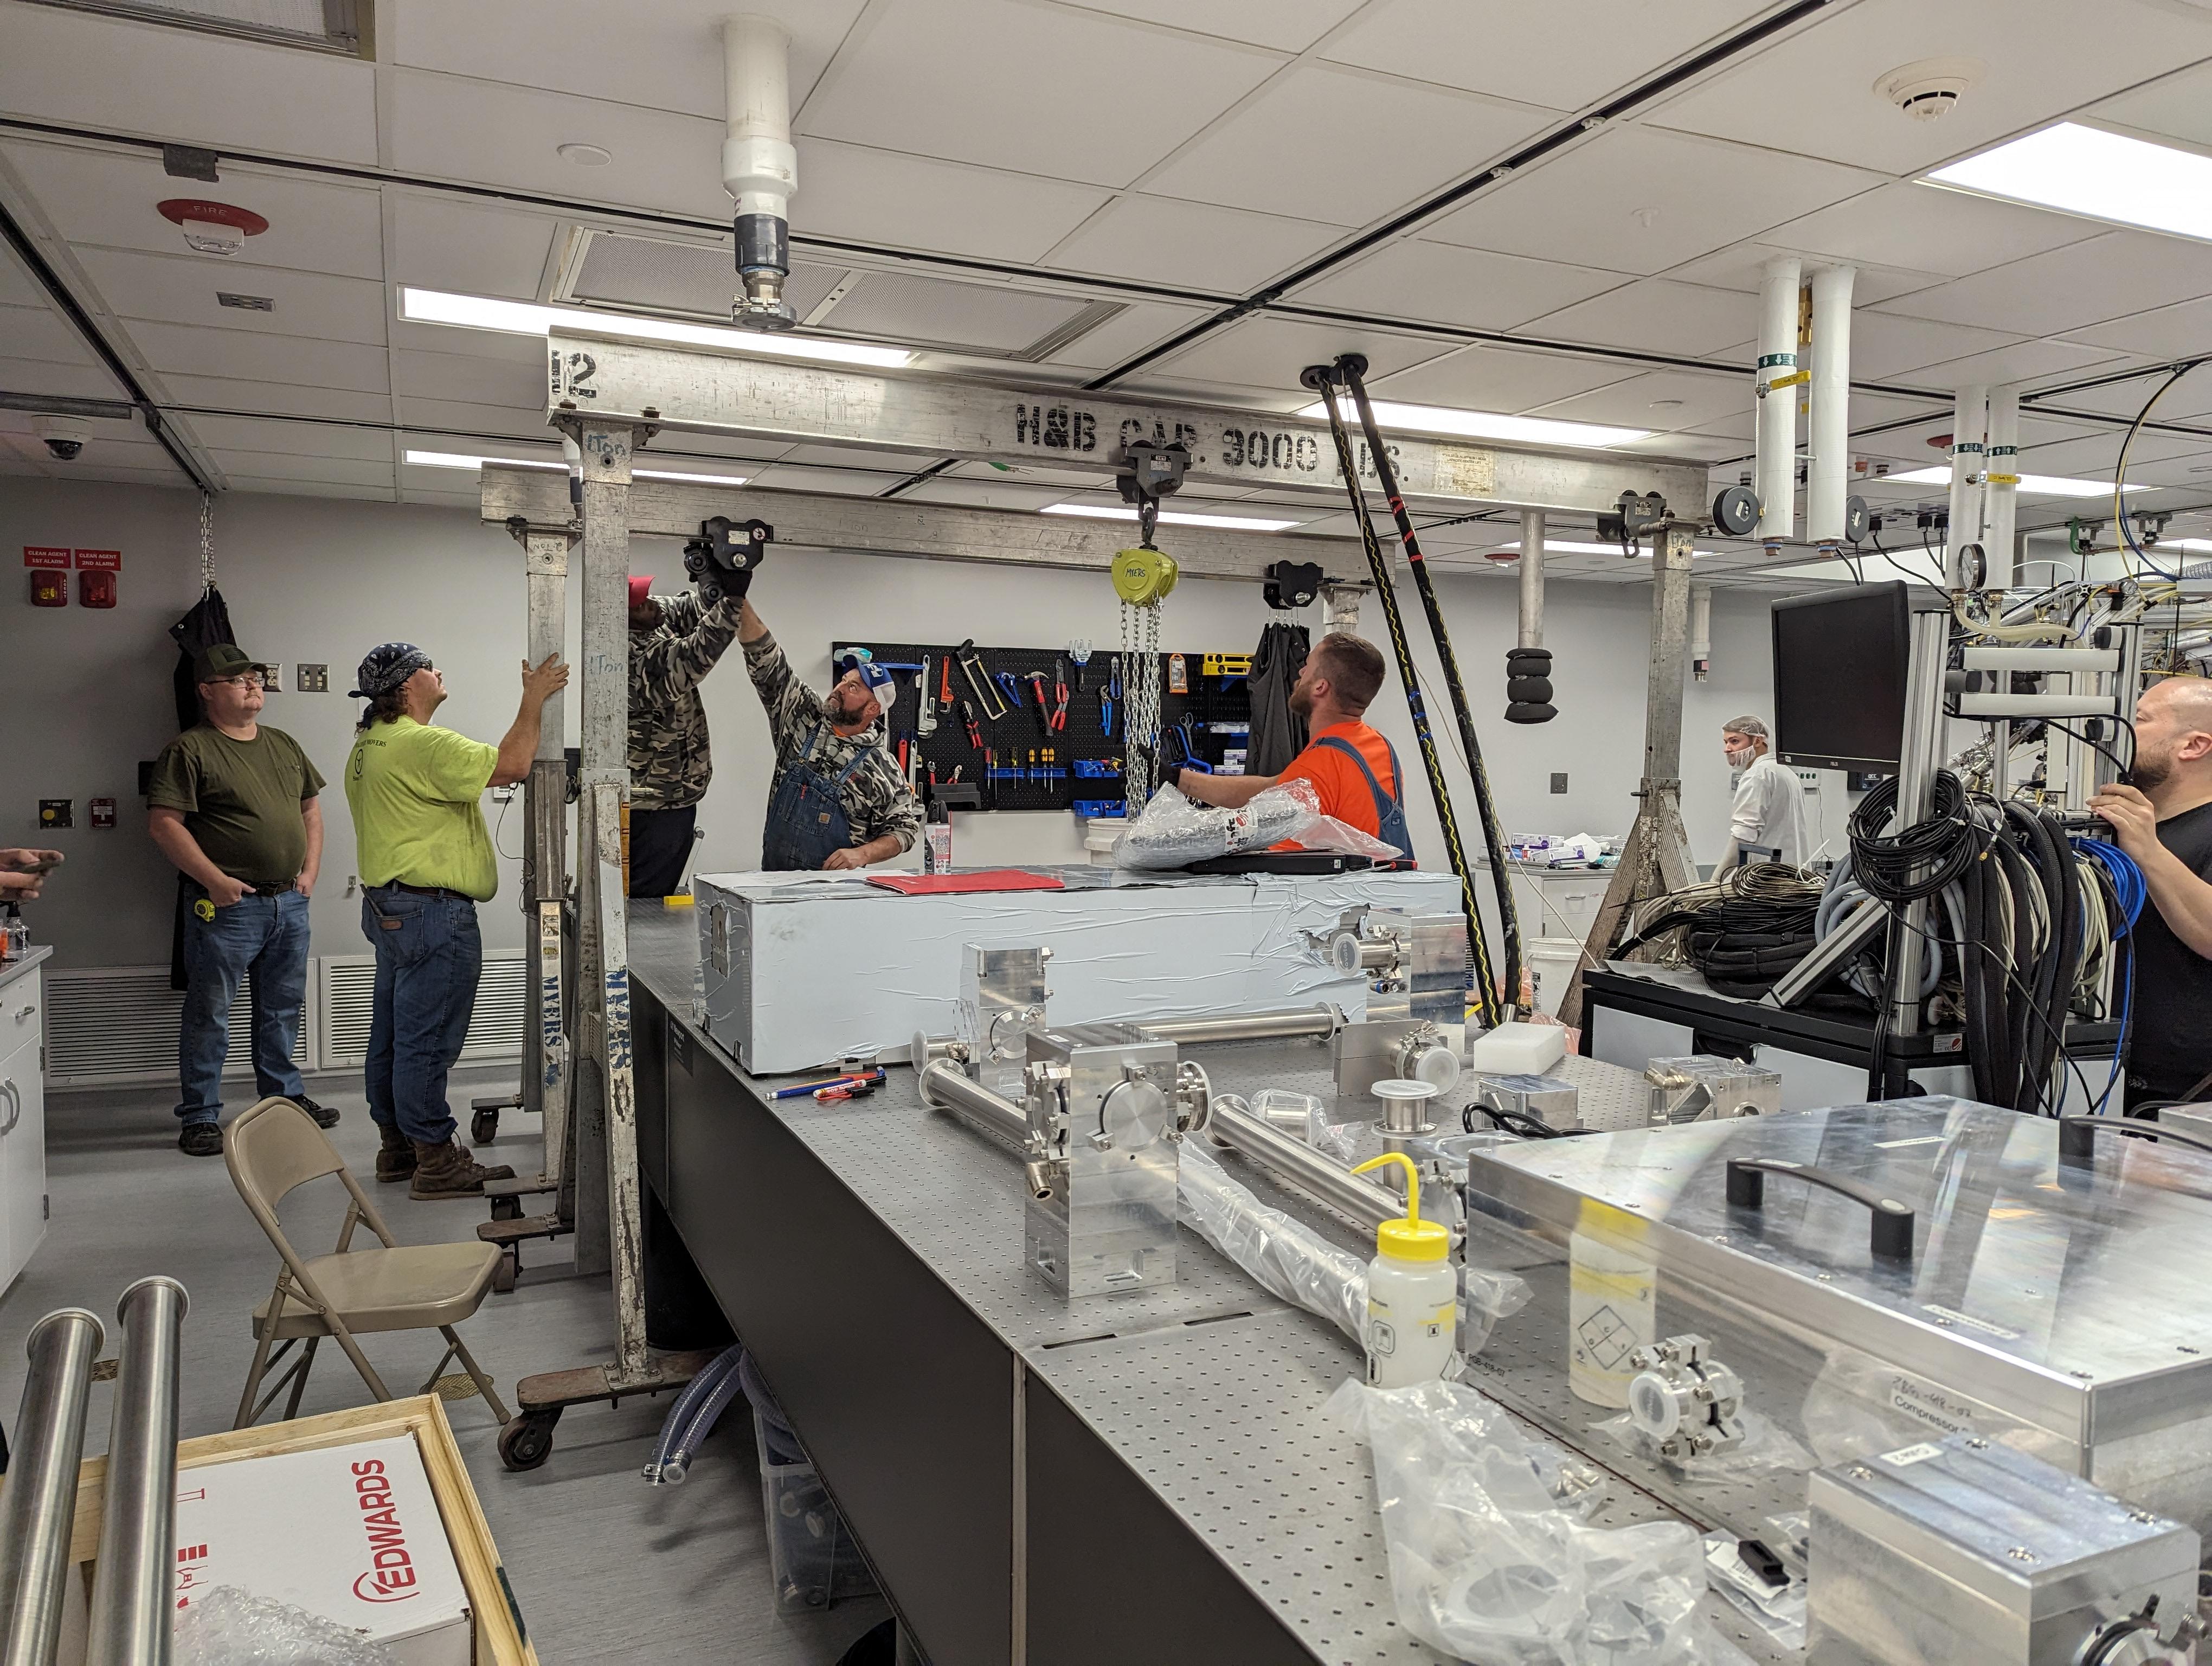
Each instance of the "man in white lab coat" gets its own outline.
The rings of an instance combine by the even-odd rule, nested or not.
[[[1734,719],[1724,727],[1723,740],[1728,763],[1738,773],[1730,818],[1731,849],[1722,865],[1723,871],[1746,863],[1773,859],[1795,866],[1811,856],[1806,830],[1802,790],[1796,774],[1769,756],[1771,739],[1765,724],[1754,716]]]

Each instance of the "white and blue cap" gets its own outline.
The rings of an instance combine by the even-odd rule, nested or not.
[[[894,673],[872,660],[862,660],[856,666],[864,684],[875,698],[886,721],[896,701],[897,684]]]

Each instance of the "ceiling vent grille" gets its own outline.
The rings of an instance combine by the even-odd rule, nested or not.
[[[1122,310],[1121,303],[1000,284],[960,282],[909,272],[842,267],[796,261],[785,293],[805,326],[847,337],[980,356],[1029,362],[1043,359]],[[555,299],[582,304],[727,323],[736,282],[728,246],[666,240],[611,233],[588,233]]]
[[[33,0],[34,3],[351,56],[362,56],[362,46],[357,0]]]

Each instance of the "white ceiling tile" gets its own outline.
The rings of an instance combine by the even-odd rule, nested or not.
[[[8,6],[7,50],[0,52],[0,106],[13,114],[99,130],[113,128],[196,144],[374,165],[376,159],[373,66],[361,60],[39,6]]]
[[[1051,356],[1050,363],[1086,369],[1106,369],[1124,362],[1206,315],[1203,309],[1138,301]]]
[[[1156,13],[1152,20],[1178,29],[1290,52],[1302,52],[1330,29],[1359,9],[1364,0],[1268,0],[1267,4],[1254,5],[1248,0],[1180,0],[1172,9]],[[1067,0],[1084,9],[1126,16],[1126,0]]]
[[[1288,71],[1146,179],[1146,189],[1156,192],[1350,226],[1368,224],[1507,151],[1555,119],[1551,112],[1534,107],[1310,64]],[[1358,136],[1356,143],[1316,143],[1317,123]]]
[[[2103,366],[2117,366],[2124,356],[2108,349],[2088,347],[2064,340],[2030,340],[1916,368],[1911,379],[1937,387],[1954,388],[1970,385],[2032,384],[2039,379],[2074,376]]]
[[[1668,371],[1632,376],[1626,380],[1531,409],[1528,414],[1565,420],[1650,429],[1664,436],[1651,443],[1662,452],[1679,437],[1669,430],[1689,428],[1747,409],[1752,398],[1748,374],[1740,380],[1686,372]]]
[[[723,0],[661,0],[623,9],[619,18],[619,50],[610,50],[609,14],[597,0],[473,0],[458,6],[448,0],[398,0],[392,61],[415,67],[720,119],[726,106],[719,21],[735,9],[776,19],[792,33],[788,74],[794,104],[804,99],[862,9],[862,0],[749,0],[739,9]]]
[[[940,476],[901,494],[903,501],[950,504],[967,507],[1032,512],[1066,499],[1066,488],[1007,483],[996,483],[985,480]],[[1189,496],[1187,487],[1182,496]]]
[[[1546,337],[1693,356],[1705,356],[1739,341],[1757,329],[1756,300],[1734,290],[1706,288],[1657,278],[1646,278],[1546,314],[1527,324],[1527,333]]]
[[[1024,464],[1003,471],[986,463],[965,462],[947,471],[948,476],[975,479],[998,479],[1050,487],[1057,496],[1065,496],[1069,490],[1092,488],[1111,489],[1114,483],[1110,471],[1104,472],[1057,469]]]
[[[668,209],[720,220],[728,214],[731,202],[720,182],[720,150],[725,125],[717,119],[400,68],[391,72],[392,165],[403,172],[434,177],[458,177],[570,198]],[[560,158],[558,146],[583,142],[606,149],[613,159],[605,167],[582,170]]]
[[[863,22],[799,113],[796,125],[805,134],[1115,187],[1126,185],[1270,75],[1282,59],[1260,49],[1168,35],[1130,20],[1008,0],[888,0]]]
[[[384,276],[378,191],[223,161],[220,184],[175,179],[165,174],[157,155],[143,151],[118,152],[13,139],[0,149],[58,232],[71,242],[181,256],[217,271],[238,258],[259,265],[365,278]],[[257,212],[269,222],[269,230],[248,239],[239,258],[192,255],[178,227],[158,213],[157,204],[173,198],[200,198],[226,203]]]
[[[1946,321],[1966,322],[2033,335],[2068,333],[2133,313],[2203,296],[2212,290],[2212,246],[2148,233],[2115,230],[1887,303],[1885,310]]]
[[[2094,106],[2087,113],[2100,121],[2134,128],[2148,137],[2173,138],[2193,145],[2212,147],[2212,65],[2200,64],[2170,75]]]
[[[1958,277],[2094,237],[2098,228],[2093,222],[1913,182],[1897,182],[1881,186],[1772,230],[1760,240],[1775,246],[1849,260]]]
[[[374,394],[389,389],[386,350],[360,344],[148,322],[133,322],[127,333],[156,372],[295,384],[313,388],[334,388]]]
[[[1204,204],[1171,198],[1127,193],[1115,199],[1054,248],[1045,262],[1052,267],[1243,295],[1340,239],[1340,228],[1317,222]]]
[[[0,307],[0,353],[15,359],[32,360],[58,365],[93,366],[100,362],[76,329],[58,313],[43,305]]]
[[[1424,237],[1622,271],[1652,274],[1801,216],[1880,183],[1864,172],[1806,158],[1631,125],[1613,127],[1495,187],[1423,230]]]
[[[14,255],[12,250],[0,250],[0,305],[33,307],[43,307],[48,304],[46,291]]]
[[[382,428],[356,428],[325,423],[307,423],[270,419],[198,416],[191,419],[193,435],[201,443],[220,454],[253,453],[389,462],[392,455],[392,435]]]
[[[391,402],[385,394],[364,392],[333,385],[284,383],[171,373],[162,378],[170,396],[165,403],[185,408],[226,412],[296,416],[388,423],[392,416]]]
[[[387,451],[380,459],[278,452],[215,450],[212,454],[218,465],[234,479],[283,480],[391,487],[394,466]]]
[[[785,464],[844,471],[893,471],[899,477],[928,467],[942,459],[933,453],[875,449],[823,444],[805,444],[788,447],[781,460]]]
[[[1905,317],[1879,310],[1863,309],[1854,315],[1851,349],[1851,374],[1855,380],[1883,380],[1899,377],[1917,368],[2012,344],[2019,337],[2002,332]]]
[[[1917,172],[2141,80],[2147,73],[2212,56],[2212,15],[2144,0],[2109,0],[2091,6],[2065,0],[1860,0],[1683,93],[1650,119],[1666,126],[1763,144],[1783,144],[1895,175]],[[1874,90],[1877,79],[1906,63],[1948,55],[1975,58],[1988,66],[1953,110],[1934,123],[1911,120]],[[1798,118],[1776,119],[1782,97]]]
[[[1036,261],[1109,199],[1107,191],[1021,173],[975,167],[817,138],[799,138],[799,190],[790,204],[794,234],[996,259]]]
[[[902,473],[837,470],[776,464],[763,469],[751,477],[751,484],[779,489],[852,496],[872,496],[906,477]]]
[[[1297,378],[1304,368],[1354,350],[1369,356],[1371,376],[1379,379],[1436,356],[1446,349],[1444,344],[1353,327],[1317,325],[1263,316],[1245,319],[1202,338],[1147,368],[1158,376],[1255,388],[1287,399],[1304,393]]]
[[[527,300],[538,299],[558,222],[550,217],[516,211],[474,199],[395,192],[392,250],[385,276],[392,282],[462,293]]]
[[[1377,378],[1370,384],[1372,392],[1389,399],[1487,411],[1517,412],[1626,379],[1632,371],[1619,364],[1560,354],[1526,352],[1471,344],[1400,374]]]
[[[397,421],[420,435],[442,430],[449,435],[508,435],[532,443],[558,448],[557,435],[547,424],[542,404],[536,410],[480,404],[465,400],[444,400],[417,397],[403,397],[394,401]],[[468,451],[467,444],[430,447]]]
[[[2087,344],[2175,360],[2203,351],[2212,337],[2212,296],[2136,313],[2085,329],[2069,331],[2069,338]]]
[[[1669,270],[1665,276],[1679,281],[1755,295],[1761,286],[1764,265],[1777,254],[1797,254],[1807,273],[1836,260],[1782,240],[1786,228],[1701,257]],[[1941,274],[1878,265],[1854,260],[1853,305],[1863,307],[1931,287],[1946,281]],[[1745,352],[1752,350],[1747,337]]]
[[[15,341],[6,333],[4,317],[0,319],[0,353],[9,356],[0,356],[0,388],[13,392],[98,398],[121,398],[125,392],[104,368],[92,362],[71,363],[36,361],[13,356],[17,350]]]
[[[1753,0],[1669,0],[1664,4],[1620,5],[1617,0],[1555,0],[1537,7],[1507,0],[1387,0],[1324,48],[1322,55],[1330,60],[1572,111],[1601,101],[1606,94],[1640,79],[1766,9]]]
[[[1413,318],[1479,329],[1504,330],[1522,325],[1546,312],[1615,288],[1626,281],[1617,273],[1414,239],[1394,242],[1291,294],[1291,301],[1383,316]]]
[[[96,248],[79,249],[78,258],[110,312],[120,319],[204,326],[218,330],[305,337],[381,346],[386,340],[385,286],[380,282],[225,262],[215,264],[202,258]],[[275,309],[266,313],[222,306],[217,296],[225,293],[267,299]]]
[[[535,358],[528,364],[510,364],[470,356],[402,350],[393,356],[392,392],[403,398],[419,398],[518,408],[533,414],[542,423],[547,402],[545,370]]]

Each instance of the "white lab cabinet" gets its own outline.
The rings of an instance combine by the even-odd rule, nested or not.
[[[47,1220],[44,1102],[44,995],[40,964],[50,952],[41,949],[22,961],[0,963],[0,1292],[13,1282],[45,1237]]]

